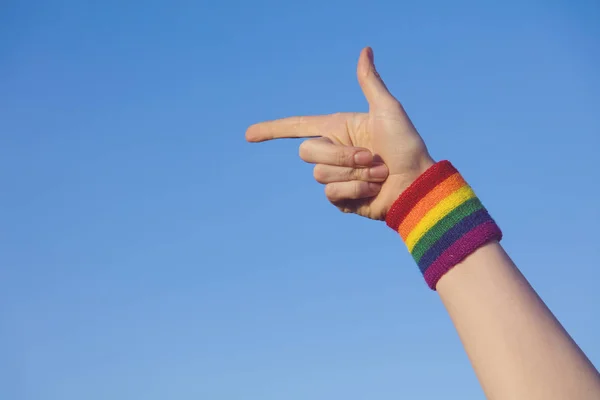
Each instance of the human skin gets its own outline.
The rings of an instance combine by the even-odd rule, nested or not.
[[[491,242],[481,247],[439,279],[436,289],[459,335],[481,385],[488,399],[533,400],[600,400],[600,374],[539,297],[498,242]],[[341,113],[319,116],[295,117],[255,124],[247,128],[246,139],[252,143],[282,138],[309,138],[300,145],[300,158],[315,165],[314,178],[324,184],[327,199],[344,212],[353,213],[375,220],[384,220],[394,201],[414,180],[435,163],[422,139],[398,100],[390,93],[375,68],[372,49],[366,47],[360,54],[357,70],[358,81],[369,104],[369,113]]]

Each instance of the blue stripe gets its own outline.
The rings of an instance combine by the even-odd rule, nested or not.
[[[423,273],[440,255],[456,241],[477,226],[485,222],[493,220],[486,209],[481,209],[465,217],[449,230],[429,249],[425,253],[418,262],[419,268]]]

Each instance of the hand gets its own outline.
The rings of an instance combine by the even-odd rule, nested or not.
[[[369,113],[342,113],[318,116],[293,117],[251,125],[246,132],[246,139],[250,142],[259,142],[281,138],[297,138],[320,137],[305,141],[300,147],[300,155],[303,160],[316,164],[314,174],[318,181],[326,184],[325,189],[328,199],[342,211],[355,213],[376,220],[383,220],[394,201],[418,176],[434,163],[423,141],[401,105],[388,90],[374,67],[372,49],[364,48],[360,55],[357,69],[358,81],[369,104]]]

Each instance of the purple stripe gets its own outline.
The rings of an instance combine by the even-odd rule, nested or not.
[[[436,259],[424,273],[425,280],[431,289],[435,290],[437,283],[442,276],[476,250],[483,245],[493,240],[501,241],[502,233],[496,224],[493,220],[484,223],[474,228],[451,245],[440,257]]]
[[[493,221],[485,209],[481,209],[465,217],[457,223],[443,235],[438,240],[436,243],[427,250],[418,263],[421,272],[423,272],[451,246],[467,233],[477,226],[489,221]]]

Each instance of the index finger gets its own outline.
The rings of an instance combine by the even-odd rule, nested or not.
[[[258,123],[249,127],[246,132],[246,140],[250,142],[261,142],[275,139],[286,138],[304,138],[325,136],[327,132],[326,126],[332,122],[332,116],[323,115],[321,116],[312,116],[292,117]]]

